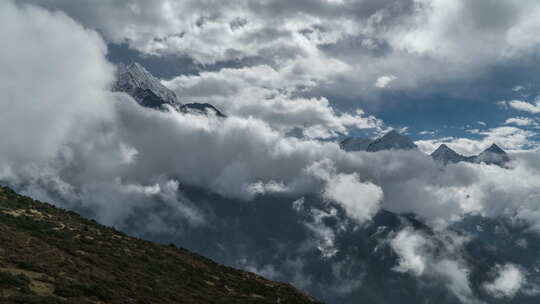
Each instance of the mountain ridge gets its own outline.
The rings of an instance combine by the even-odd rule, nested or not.
[[[185,303],[321,303],[288,284],[267,280],[255,274],[220,265],[211,260],[174,245],[161,245],[131,237],[113,229],[83,218],[74,212],[65,210],[19,195],[8,188],[0,187],[0,294],[0,303],[7,303]]]
[[[416,149],[417,147],[411,139],[406,136],[401,134],[395,130],[391,130],[382,136],[375,139],[374,140],[366,138],[358,137],[348,137],[343,140],[339,143],[341,148],[346,151],[360,151],[375,152],[385,150],[407,150]]]
[[[461,161],[466,161],[467,159],[466,157],[456,152],[445,144],[441,144],[435,151],[430,154],[430,155],[434,160],[439,161],[445,164],[452,163],[457,163]]]
[[[367,138],[357,137],[347,137],[339,143],[341,149],[348,152],[360,151],[375,152],[386,150],[408,150],[417,149],[417,145],[408,137],[394,130],[391,130],[382,136],[372,140]],[[458,153],[445,144],[442,144],[434,151],[429,155],[436,161],[445,164],[462,162],[494,164],[499,166],[504,167],[506,163],[510,161],[510,158],[504,150],[494,143],[479,154],[471,156],[465,156]]]
[[[409,150],[417,148],[416,144],[413,143],[411,139],[406,136],[401,134],[395,130],[391,130],[381,137],[376,139],[369,144],[366,151],[371,152],[375,152],[385,150]]]
[[[504,150],[494,143],[492,145],[480,153],[476,155],[468,156],[464,156],[456,152],[449,147],[445,144],[441,144],[430,156],[435,160],[443,163],[443,164],[463,162],[475,163],[479,163],[494,164],[503,167],[511,159],[508,155]]]
[[[221,118],[225,118],[227,116],[214,106],[208,103],[182,103],[176,93],[166,87],[154,76],[139,63],[134,62],[129,64],[119,64],[117,68],[116,80],[112,87],[112,91],[123,92],[129,95],[142,106],[145,107],[159,110],[169,106],[180,112],[201,115],[214,115]]]
[[[138,63],[135,62],[128,65],[122,64],[118,65],[116,74],[117,78],[113,86],[113,91],[117,91],[124,92],[133,97],[137,102],[143,106],[153,108],[158,108],[165,104],[176,106],[181,106],[182,104],[175,93],[167,88],[155,77],[142,66]]]

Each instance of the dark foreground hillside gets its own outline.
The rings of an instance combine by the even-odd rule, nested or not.
[[[267,280],[254,274],[219,265],[212,261],[183,249],[158,244],[129,237],[115,230],[85,219],[74,213],[19,195],[7,188],[0,188],[0,303],[317,303],[314,299],[298,291],[290,285]]]

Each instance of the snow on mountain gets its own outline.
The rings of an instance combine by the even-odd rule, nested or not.
[[[132,63],[128,65],[119,64],[117,71],[117,78],[116,82],[113,86],[113,91],[125,92],[132,97],[141,105],[145,107],[157,109],[163,109],[163,105],[169,105],[181,112],[194,114],[205,115],[209,114],[224,118],[224,114],[212,105],[207,103],[194,103],[182,104],[177,96],[175,92],[162,85],[159,79],[155,77],[142,66],[138,63]]]
[[[348,151],[365,151],[374,152],[384,150],[408,150],[417,148],[413,141],[408,137],[399,133],[393,130],[381,137],[373,140],[367,138],[355,137],[349,137],[344,140],[340,142],[340,146],[343,150]]]
[[[439,161],[445,164],[450,163],[457,163],[461,161],[467,161],[467,157],[464,156],[456,152],[450,148],[445,144],[442,144],[431,155],[431,156],[434,160]]]
[[[143,106],[153,108],[160,108],[162,105],[167,104],[177,107],[182,105],[179,101],[175,93],[171,90],[162,85],[160,81],[145,69],[144,67],[137,63],[132,63],[127,65],[122,64],[118,65],[117,76],[117,80],[113,87],[113,91],[119,91],[127,93],[134,98],[137,102]]]
[[[505,151],[495,144],[492,145],[474,158],[474,162],[479,163],[493,164],[501,166],[504,166],[510,159],[508,155]]]
[[[367,147],[366,151],[373,152],[384,150],[409,150],[417,148],[416,144],[408,137],[399,133],[393,130],[381,137],[371,142]]]
[[[373,140],[357,137],[350,137],[340,142],[340,146],[343,150],[348,152],[355,151],[362,151],[375,152],[385,150],[408,150],[417,148],[416,144],[408,137],[392,130],[380,138]],[[445,144],[441,144],[430,156],[435,160],[444,164],[463,162],[477,163],[494,164],[503,167],[510,159],[507,153],[494,143],[488,148],[478,155],[468,156],[461,155],[453,150]]]
[[[503,166],[511,159],[505,151],[495,144],[493,144],[488,148],[478,155],[471,156],[467,157],[460,154],[456,152],[443,143],[439,148],[432,153],[431,156],[434,160],[439,161],[445,164],[452,163],[457,163],[463,161],[473,163],[479,163],[494,164],[499,166]]]

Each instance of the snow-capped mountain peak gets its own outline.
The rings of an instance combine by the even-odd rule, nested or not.
[[[417,148],[416,144],[408,137],[399,133],[398,131],[392,130],[381,137],[371,142],[367,148],[367,151],[374,152],[384,150],[408,150]]]
[[[341,148],[346,151],[362,151],[375,152],[383,150],[408,150],[417,148],[416,144],[408,137],[399,133],[399,132],[393,130],[380,137],[374,140],[366,138],[358,137],[349,137],[345,139],[339,143]]]
[[[493,144],[483,152],[489,152],[499,154],[506,154],[506,152],[501,148],[497,145],[495,144]]]
[[[222,112],[212,105],[208,103],[194,103],[182,104],[179,100],[175,92],[162,85],[159,79],[155,77],[141,65],[135,62],[128,65],[119,64],[117,68],[117,77],[116,82],[113,86],[112,90],[126,93],[136,100],[140,105],[144,107],[163,110],[165,105],[169,105],[179,112],[201,115],[215,115],[216,117],[225,118],[226,116]]]
[[[456,152],[449,147],[445,144],[441,144],[431,155],[432,158],[437,161],[440,161],[446,164],[449,163],[455,163],[466,160],[466,157]]]
[[[502,166],[510,160],[510,158],[506,152],[498,146],[496,144],[492,144],[492,145],[481,153],[475,158],[475,162],[479,163],[494,164],[501,166]]]
[[[452,163],[457,163],[463,161],[473,163],[479,163],[494,164],[500,166],[504,166],[510,159],[507,153],[501,148],[495,144],[493,144],[488,148],[481,153],[480,154],[466,157],[456,152],[450,148],[445,144],[441,144],[430,156],[435,160],[441,162],[445,164]]]
[[[140,104],[145,107],[158,108],[165,104],[169,104],[177,107],[181,105],[175,93],[171,90],[162,85],[160,81],[138,63],[132,63],[128,65],[119,64],[117,70],[117,80],[113,87],[113,91],[119,91],[127,93],[131,96]]]

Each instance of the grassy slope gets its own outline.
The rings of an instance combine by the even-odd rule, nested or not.
[[[76,214],[17,194],[8,188],[0,188],[0,303],[193,303],[315,303],[316,301],[287,284],[270,281],[254,274],[219,265],[210,260],[185,250],[132,238],[112,229],[83,218]]]

